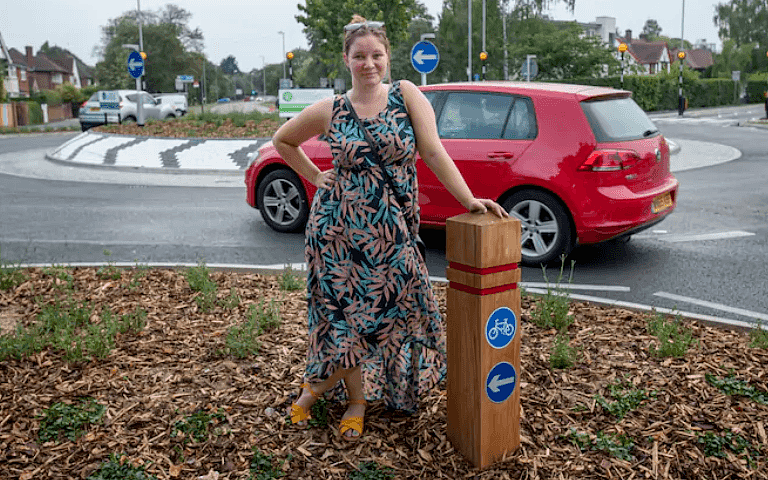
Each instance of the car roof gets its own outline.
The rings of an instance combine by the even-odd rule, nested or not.
[[[423,91],[438,90],[490,91],[529,94],[536,92],[540,94],[550,94],[554,96],[575,96],[579,101],[599,97],[628,97],[633,92],[605,87],[558,83],[509,81],[485,81],[481,82],[458,82],[426,85],[420,87]]]

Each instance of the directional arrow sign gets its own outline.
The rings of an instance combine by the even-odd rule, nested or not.
[[[143,75],[144,69],[144,61],[139,52],[133,50],[129,55],[127,63],[128,73],[134,78],[138,78]]]
[[[491,401],[495,403],[500,403],[506,401],[512,394],[516,388],[517,380],[516,372],[513,365],[507,362],[500,362],[493,367],[486,378],[486,394]]]
[[[427,74],[432,72],[437,67],[439,60],[439,53],[435,45],[428,41],[422,41],[415,44],[411,52],[411,61],[414,69],[421,73]]]

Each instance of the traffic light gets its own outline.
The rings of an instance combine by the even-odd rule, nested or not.
[[[293,52],[288,52],[286,55],[286,57],[289,63],[289,78],[291,81],[291,83],[293,79],[292,76],[292,60],[294,57],[294,56]]]
[[[483,51],[481,51],[479,55],[479,57],[482,63],[482,80],[485,80],[486,68],[486,61],[488,57],[488,56],[487,52]]]

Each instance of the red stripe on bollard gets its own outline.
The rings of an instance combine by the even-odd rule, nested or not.
[[[467,293],[480,296],[490,295],[510,290],[513,290],[517,288],[517,283],[510,284],[487,288],[478,288],[472,287],[458,283],[454,282],[449,282],[449,288],[450,288]]]
[[[518,268],[518,264],[514,263],[503,265],[482,268],[474,267],[467,265],[455,262],[449,262],[449,267],[459,271],[470,273],[483,275],[496,273],[506,271],[514,270]]]

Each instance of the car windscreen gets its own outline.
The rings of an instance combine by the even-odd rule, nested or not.
[[[646,138],[658,133],[658,129],[632,98],[612,98],[587,101],[581,103],[583,109],[598,143],[625,141]]]

